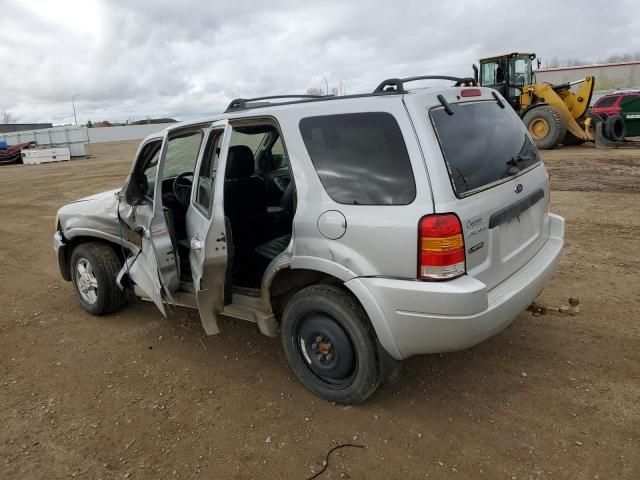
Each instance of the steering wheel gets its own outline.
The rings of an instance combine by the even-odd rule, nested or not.
[[[175,177],[173,184],[173,192],[176,198],[181,205],[188,208],[193,182],[193,172],[184,172]]]

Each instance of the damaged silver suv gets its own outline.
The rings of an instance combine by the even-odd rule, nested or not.
[[[178,124],[143,140],[124,187],[73,202],[58,211],[54,244],[63,279],[71,281],[83,308],[96,316],[114,312],[132,295],[153,301],[164,314],[166,303],[197,308],[206,334],[218,334],[220,314],[255,322],[262,334],[281,337],[288,362],[300,381],[321,398],[341,403],[357,403],[370,396],[401,360],[413,355],[457,350],[472,346],[504,329],[536,298],[556,270],[563,244],[564,219],[548,212],[549,179],[537,151],[520,119],[499,94],[459,78],[449,87],[407,90],[407,83],[435,77],[385,80],[372,94],[321,98],[280,97],[233,100],[225,113],[203,121]]]

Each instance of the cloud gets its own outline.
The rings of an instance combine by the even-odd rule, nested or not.
[[[428,73],[435,74],[469,75],[472,62],[482,56],[515,50],[534,51],[544,58],[575,58],[595,60],[617,53],[640,51],[640,39],[635,33],[640,25],[640,4],[631,0],[620,2],[606,12],[605,22],[600,0],[539,1],[534,8],[517,8],[512,2],[495,0],[446,2],[410,0],[401,3],[376,0],[353,2],[328,0],[314,3],[284,0],[265,2],[252,1],[160,0],[86,0],[34,1],[5,0],[0,18],[0,58],[3,64],[0,79],[0,110],[9,110],[21,121],[50,121],[63,124],[73,121],[71,97],[77,94],[76,103],[80,121],[168,116],[185,119],[210,115],[223,110],[231,98],[288,92],[301,93],[311,86],[323,88],[325,76],[332,87],[342,80],[349,94],[370,91],[384,78]]]

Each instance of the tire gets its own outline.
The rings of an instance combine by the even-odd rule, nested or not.
[[[365,311],[356,299],[348,292],[339,287],[328,285],[313,285],[302,290],[293,296],[287,304],[284,310],[281,323],[281,336],[286,357],[291,368],[301,383],[316,395],[328,401],[344,404],[355,404],[363,401],[375,392],[381,381],[380,367],[376,343],[376,337]]]
[[[567,130],[566,122],[560,111],[550,106],[540,106],[530,110],[523,116],[523,121],[535,143],[537,148],[545,150],[555,148],[565,137]]]
[[[585,141],[585,140],[577,137],[568,131],[565,135],[564,139],[562,140],[562,144],[566,146],[576,146],[581,145],[586,142]]]
[[[607,138],[612,141],[617,142],[623,142],[626,136],[626,130],[623,118],[618,115],[611,115],[606,118],[604,128],[604,133]]]
[[[99,316],[115,312],[125,305],[125,294],[116,283],[116,278],[123,265],[115,252],[109,245],[99,242],[91,242],[78,245],[72,252],[70,268],[73,287],[82,307],[92,315]]]

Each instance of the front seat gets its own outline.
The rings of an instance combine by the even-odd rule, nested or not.
[[[244,145],[237,145],[229,148],[225,175],[224,194],[224,205],[225,213],[229,220],[234,241],[236,262],[240,265],[249,266],[256,246],[264,242],[268,236],[267,228],[268,224],[266,192],[265,183],[261,178],[254,176],[255,168],[255,163],[252,150]]]

